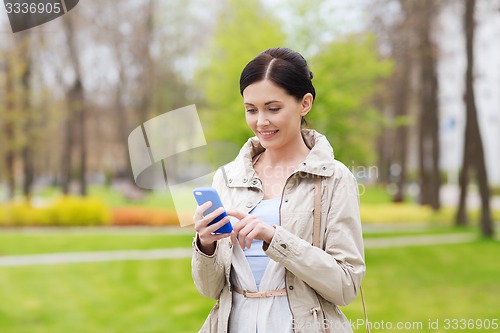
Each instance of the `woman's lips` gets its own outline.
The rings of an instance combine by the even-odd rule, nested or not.
[[[272,131],[259,131],[259,133],[263,138],[268,139],[272,138],[279,130],[274,130]]]

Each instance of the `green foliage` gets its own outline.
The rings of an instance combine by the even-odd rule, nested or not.
[[[256,1],[229,0],[217,17],[217,24],[213,42],[207,53],[203,53],[200,57],[202,68],[198,73],[197,79],[203,91],[208,105],[206,109],[200,109],[202,121],[209,140],[233,142],[239,145],[243,144],[252,134],[245,121],[245,116],[242,98],[239,91],[239,79],[244,66],[259,53],[267,48],[283,46],[285,38],[274,18]]]
[[[372,35],[355,35],[339,41],[335,41],[325,46],[309,63],[315,76],[313,80],[317,94],[317,98],[311,111],[307,118],[312,127],[325,134],[331,141],[337,158],[347,164],[367,165],[374,161],[375,154],[374,145],[377,125],[382,120],[379,112],[369,102],[378,89],[377,81],[390,75],[392,68],[392,63],[387,60],[380,60],[377,54],[375,39]]]
[[[0,206],[0,226],[25,226],[29,225],[44,226],[51,224],[52,210],[49,208],[36,208],[26,203],[16,203],[9,205],[4,205]]]
[[[54,224],[63,226],[68,225],[78,225],[82,226],[93,225],[101,225],[109,223],[110,219],[110,214],[106,206],[99,200],[92,198],[68,197],[62,197],[53,205],[53,218]]]
[[[102,225],[109,224],[111,217],[109,210],[100,200],[93,198],[67,197],[61,197],[52,204],[45,207],[34,207],[27,203],[16,203],[0,206],[0,226],[45,226],[49,225],[66,226],[79,226]]]

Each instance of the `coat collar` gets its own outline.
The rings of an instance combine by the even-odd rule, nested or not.
[[[300,165],[295,172],[300,172],[327,177],[332,176],[334,171],[334,156],[333,149],[325,136],[314,130],[306,129],[302,129],[301,133],[305,143],[311,149],[309,154],[304,161]],[[259,183],[256,172],[253,167],[253,161],[261,152],[265,151],[257,137],[251,137],[243,146],[235,160],[228,165],[223,166],[227,185],[229,187],[244,187],[255,186]]]

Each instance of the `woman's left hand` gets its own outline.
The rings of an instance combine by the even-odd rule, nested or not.
[[[231,210],[226,213],[230,216],[236,217],[239,221],[233,224],[233,228],[234,232],[232,239],[233,243],[237,242],[236,241],[236,237],[238,236],[238,240],[242,249],[246,248],[244,247],[250,248],[252,240],[262,240],[266,243],[271,243],[273,237],[275,232],[275,228],[266,224],[259,219],[252,215],[238,211]]]

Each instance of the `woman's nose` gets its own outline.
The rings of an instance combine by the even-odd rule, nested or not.
[[[269,125],[269,121],[264,113],[260,112],[258,116],[257,122],[257,126],[265,126]]]

